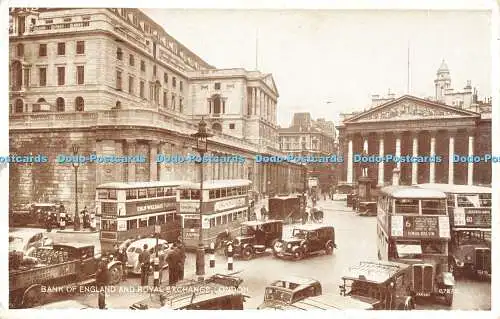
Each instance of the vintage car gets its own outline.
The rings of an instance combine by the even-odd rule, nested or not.
[[[375,262],[360,262],[360,264],[349,268],[348,272],[342,277],[343,283],[339,286],[341,295],[350,297],[372,305],[374,310],[410,310],[415,309],[415,304],[411,292],[412,271],[409,265],[400,263],[381,261]]]
[[[295,260],[300,260],[306,256],[324,251],[327,254],[332,254],[334,249],[338,247],[335,242],[335,231],[333,226],[329,226],[317,224],[306,224],[304,225],[296,226],[293,230],[292,237],[276,241],[273,250],[274,255],[279,258],[284,257],[291,257]]]
[[[264,302],[256,309],[278,308],[283,305],[290,305],[309,297],[317,296],[322,294],[322,288],[320,282],[315,279],[291,276],[275,281],[265,288]]]
[[[471,229],[466,230],[453,231],[452,241],[450,243],[449,269],[452,274],[456,278],[469,274],[473,274],[482,277],[491,276],[491,242],[486,239],[484,231],[478,231]]]
[[[346,296],[340,296],[337,294],[330,293],[317,296],[308,297],[292,304],[281,303],[277,302],[269,303],[265,309],[282,310],[373,310],[373,306],[371,304]]]
[[[170,310],[243,310],[243,306],[248,296],[244,295],[239,287],[244,280],[235,276],[215,274],[202,281],[186,280],[180,282],[176,284],[175,289],[170,289],[166,287],[157,291],[153,290],[150,296],[131,305],[128,309],[137,310],[159,309]]]
[[[95,282],[95,277],[101,258],[94,255],[94,246],[80,243],[60,243],[54,244],[51,248],[45,247],[38,248],[33,254],[33,257],[29,256],[24,256],[16,252],[9,255],[9,292],[10,308],[27,308],[43,304],[45,295],[41,288],[50,286],[51,288],[62,287],[70,285],[75,286],[85,285]],[[114,260],[106,264],[109,272],[109,284],[115,284],[120,282],[121,277],[120,268],[122,263]]]
[[[241,235],[234,238],[234,240],[228,242],[227,245],[233,245],[233,252],[235,256],[239,256],[243,259],[248,260],[254,258],[256,254],[264,253],[268,249],[274,247],[275,241],[282,239],[283,221],[279,220],[267,220],[265,221],[249,221],[241,223]],[[226,246],[225,253],[227,257],[227,248]]]
[[[137,275],[141,274],[141,270],[139,262],[139,255],[143,252],[143,248],[144,244],[148,244],[148,249],[150,253],[152,263],[155,256],[156,250],[156,245],[157,241],[156,238],[143,238],[130,243],[126,251],[127,255],[127,260],[126,267],[128,272]],[[166,264],[165,259],[169,246],[166,240],[160,239],[158,241],[158,253],[162,270],[168,267],[167,262]]]
[[[377,216],[377,202],[375,201],[359,201],[357,204],[357,211],[360,216]]]
[[[27,255],[29,255],[35,250],[40,247],[45,246],[52,246],[52,240],[45,236],[43,232],[38,229],[20,228],[11,228],[9,232],[9,252],[13,252],[15,251],[22,252]]]

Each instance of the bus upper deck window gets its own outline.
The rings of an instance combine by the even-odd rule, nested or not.
[[[147,193],[146,189],[139,189],[138,192],[138,198],[145,198],[147,197]]]
[[[200,198],[200,190],[196,190],[198,189],[194,190],[191,190],[191,199],[194,200],[199,200]]]
[[[117,198],[117,194],[116,190],[109,190],[108,198],[111,199],[112,199],[116,200]]]
[[[427,215],[444,215],[446,212],[445,208],[446,204],[445,200],[422,200],[422,214]]]
[[[214,199],[216,194],[215,195],[215,190],[210,190],[209,193],[209,197],[210,199]]]
[[[126,199],[137,199],[137,189],[130,189],[126,191]]]
[[[165,195],[164,189],[163,187],[159,187],[158,189],[157,187],[156,193],[157,191],[157,196],[160,197],[166,196]]]
[[[172,196],[174,193],[172,188],[168,187],[169,188],[164,188],[164,192],[166,196]]]
[[[156,192],[156,188],[149,188],[147,189],[148,197],[151,198],[155,198],[157,196]]]

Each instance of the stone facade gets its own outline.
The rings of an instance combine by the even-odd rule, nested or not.
[[[190,136],[203,116],[215,133],[209,142],[209,152],[220,155],[240,155],[246,159],[244,164],[209,164],[204,167],[206,179],[249,178],[258,192],[279,191],[285,187],[279,179],[287,176],[298,185],[302,171],[298,164],[264,165],[254,163],[256,154],[278,155],[276,118],[278,93],[271,75],[243,70],[217,70],[173,38],[138,9],[55,9],[11,9],[10,47],[10,153],[15,154],[44,154],[49,156],[49,163],[10,165],[10,198],[15,202],[51,201],[60,200],[68,207],[74,206],[74,168],[70,165],[56,164],[55,159],[58,154],[71,155],[72,144],[79,144],[79,155],[145,155],[146,163],[110,165],[104,164],[83,164],[78,167],[79,190],[79,207],[93,206],[96,185],[110,181],[200,180],[199,171],[194,164],[159,164],[153,160],[157,154],[170,154],[185,155],[195,153],[195,141]],[[219,109],[219,113],[215,113],[215,97],[219,97]]]

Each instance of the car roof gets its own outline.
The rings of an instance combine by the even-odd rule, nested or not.
[[[329,228],[333,228],[334,230],[334,226],[333,225],[315,224],[305,224],[303,225],[298,225],[293,227],[293,229],[303,230],[310,231],[322,229]]]
[[[350,297],[344,296],[334,293],[329,293],[317,296],[309,297],[305,299],[301,300],[290,305],[290,310],[294,308],[297,310],[326,310],[330,309],[345,310],[368,310],[373,309],[372,305]]]
[[[148,248],[152,248],[152,247],[156,246],[156,238],[144,238],[132,242],[128,247],[138,247],[142,249],[144,244],[148,244]],[[167,241],[163,239],[158,239],[158,243],[161,244],[166,243]]]
[[[375,283],[380,284],[384,283],[390,279],[395,275],[403,270],[411,266],[407,264],[385,261],[378,261],[372,262],[368,261],[364,261],[359,263],[359,265],[353,266],[349,268],[347,273],[341,279],[347,279],[363,281]]]
[[[321,285],[319,281],[311,278],[302,277],[294,276],[288,276],[280,279],[276,280],[270,285],[268,287],[276,288],[280,290],[288,291],[293,292],[299,291],[306,288],[310,287],[312,285],[317,285],[315,284]],[[293,289],[291,289],[273,285],[280,281],[283,282],[287,282],[292,283],[297,285],[298,286]]]
[[[452,194],[473,194],[477,193],[482,194],[492,194],[492,188],[490,187],[471,185],[454,185],[438,183],[426,183],[422,184],[414,185],[424,189],[433,189]]]
[[[415,186],[406,186],[398,185],[396,186],[387,186],[380,189],[380,193],[386,193],[394,198],[409,199],[424,199],[428,198],[435,199],[446,199],[446,195],[444,192],[434,189],[426,189]]]
[[[241,225],[250,226],[256,226],[273,223],[283,223],[283,220],[269,220],[263,221],[255,220],[253,221],[246,221],[241,223]]]

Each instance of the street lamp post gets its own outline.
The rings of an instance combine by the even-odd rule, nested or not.
[[[303,164],[303,190],[302,199],[303,203],[302,206],[302,220],[303,224],[305,223],[306,211],[307,200],[306,199],[307,178],[307,165],[305,164]]]
[[[205,273],[205,251],[203,241],[202,223],[203,213],[203,182],[204,178],[203,171],[203,156],[207,153],[208,141],[208,137],[214,136],[208,132],[206,123],[202,117],[201,121],[198,125],[198,132],[190,135],[196,139],[197,150],[200,156],[200,161],[196,161],[199,165],[200,169],[200,198],[199,207],[200,221],[199,226],[200,224],[198,243],[198,247],[196,257],[196,276],[203,276]]]
[[[74,230],[79,232],[80,228],[80,222],[78,208],[78,172],[79,162],[78,155],[79,147],[77,144],[73,144],[72,147],[73,154],[74,158],[72,162],[73,168],[74,166],[75,178],[75,204],[74,225]]]

